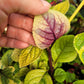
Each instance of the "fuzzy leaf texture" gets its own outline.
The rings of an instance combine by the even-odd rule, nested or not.
[[[48,12],[42,15],[35,16],[33,26],[33,35],[35,42],[37,46],[38,47],[42,49],[44,49],[50,46],[54,41],[55,40],[62,36],[64,34],[69,31],[70,27],[70,25],[69,21],[66,16],[59,12],[54,10],[49,10]]]
[[[74,35],[67,35],[63,36],[56,40],[56,41],[52,47],[51,50],[52,58],[55,63],[58,62],[62,62],[62,63],[66,62],[70,62],[74,60],[77,56],[77,53],[73,45]]]
[[[42,50],[37,47],[31,46],[30,46],[27,48],[22,50],[19,56],[19,64],[20,68],[26,66],[30,64],[38,58],[41,54]]]
[[[66,14],[69,9],[70,3],[69,5],[69,0],[65,0],[65,1],[55,5],[56,6],[52,6],[51,9],[59,11],[64,14]]]
[[[38,69],[34,69],[36,70],[33,70],[29,72],[28,73],[25,78],[24,83],[25,84],[53,84],[51,78],[48,74],[44,74],[46,73],[46,70]]]
[[[84,65],[84,33],[79,33],[81,34],[76,35],[74,39],[74,46],[79,55],[80,59]]]

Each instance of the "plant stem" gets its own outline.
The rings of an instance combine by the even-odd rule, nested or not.
[[[84,4],[84,0],[80,3],[80,4],[76,10],[70,18],[69,21],[71,22],[73,19],[77,14],[83,6]]]
[[[50,73],[52,77],[53,75],[53,73],[54,69],[52,65],[52,59],[51,52],[50,48],[47,49],[48,53],[49,63],[50,69]]]

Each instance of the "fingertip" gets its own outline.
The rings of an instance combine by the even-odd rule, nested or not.
[[[42,14],[48,11],[51,6],[47,1],[41,0],[42,4],[37,10],[35,13],[36,13],[36,15]]]
[[[46,2],[48,1],[41,0],[42,4],[46,7],[50,8],[51,7],[50,3]]]

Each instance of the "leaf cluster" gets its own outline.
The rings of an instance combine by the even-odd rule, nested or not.
[[[81,9],[81,10],[72,21],[71,24],[71,28],[69,32],[62,36],[58,39],[56,39],[52,45],[48,48],[43,50],[35,46],[30,45],[28,48],[24,49],[19,49],[1,48],[0,46],[0,84],[73,84],[84,84],[84,47],[84,12],[84,8]],[[70,19],[70,18],[79,5],[82,1],[80,0],[62,0],[62,2],[59,1],[61,0],[46,0],[49,2],[56,1],[57,4],[56,5],[51,7],[52,10],[56,10],[59,11],[67,16],[68,19]]]

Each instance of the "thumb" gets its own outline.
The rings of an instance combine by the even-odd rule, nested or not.
[[[28,14],[37,15],[47,12],[51,6],[47,1],[41,0],[17,0],[18,6],[17,5],[18,8],[16,9],[19,9],[17,12],[25,14]]]

